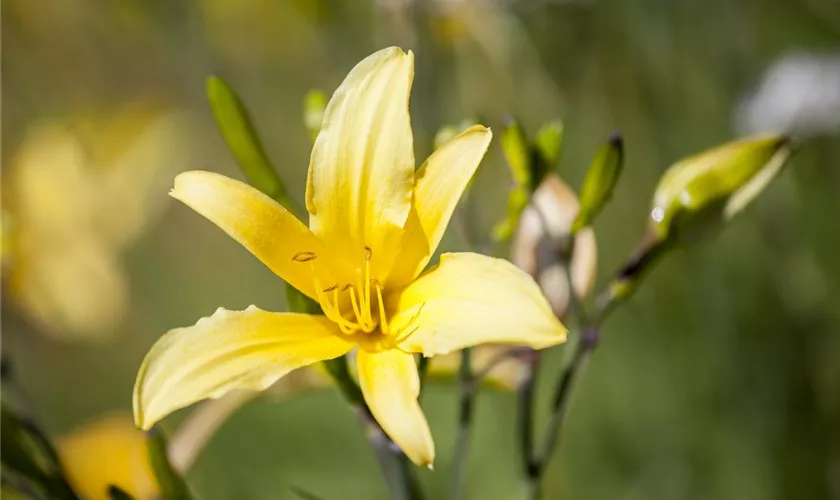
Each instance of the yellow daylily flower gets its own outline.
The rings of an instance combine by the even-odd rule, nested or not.
[[[492,138],[489,128],[473,126],[437,149],[416,172],[408,107],[413,71],[413,53],[390,47],[365,58],[349,74],[331,98],[311,156],[305,204],[310,215],[309,228],[275,201],[244,183],[209,172],[186,172],[176,177],[172,195],[218,225],[288,283],[320,303],[324,315],[267,312],[252,306],[242,311],[220,310],[192,326],[169,331],[152,347],[139,370],[134,392],[135,423],[146,430],[171,412],[206,398],[217,398],[234,389],[264,390],[292,370],[344,355],[357,347],[356,365],[360,387],[371,412],[390,438],[418,465],[431,466],[435,449],[427,422],[418,403],[419,380],[414,354],[439,355],[481,343],[517,344],[539,349],[564,342],[566,332],[533,279],[507,261],[471,253],[443,254],[438,265],[421,274],[440,242],[459,197],[477,168]]]
[[[116,334],[118,324],[128,311],[129,288],[121,260],[122,252],[137,240],[161,211],[165,197],[158,197],[163,179],[169,179],[175,172],[172,166],[184,163],[188,123],[183,115],[146,102],[125,107],[101,117],[78,117],[65,123],[51,122],[40,123],[28,130],[8,173],[4,170],[3,197],[3,288],[17,309],[44,333],[65,340],[106,339]]]
[[[86,499],[93,500],[109,500],[108,489],[110,485],[115,485],[139,500],[158,498],[160,491],[148,455],[145,434],[132,425],[129,416],[114,414],[95,420],[56,440],[56,448],[67,478],[75,493]]]

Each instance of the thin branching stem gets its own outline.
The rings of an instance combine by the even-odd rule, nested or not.
[[[463,493],[471,432],[471,428],[473,419],[477,380],[472,373],[472,349],[468,348],[461,351],[461,360],[458,378],[459,382],[459,416],[453,461],[452,478],[448,498],[452,500],[460,499]]]

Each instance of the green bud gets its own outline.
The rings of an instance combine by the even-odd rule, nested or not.
[[[147,446],[150,464],[154,473],[161,490],[161,497],[165,500],[187,500],[193,498],[183,478],[174,468],[169,460],[167,452],[168,447],[166,438],[158,427],[154,427],[147,434]]]
[[[722,227],[760,193],[781,170],[793,152],[793,146],[789,138],[782,136],[761,136],[734,141],[680,161],[669,168],[662,177],[655,192],[650,217],[651,230],[655,237],[662,241],[672,238],[683,240],[694,240],[711,231]]]
[[[321,90],[311,90],[305,95],[304,102],[304,123],[312,141],[315,141],[320,131],[325,110],[327,103],[326,95]]]
[[[284,184],[271,164],[266,154],[246,109],[233,89],[220,77],[214,76],[207,79],[206,90],[211,109],[224,139],[250,184],[275,200],[291,211],[295,210],[286,192]]]
[[[531,180],[533,187],[532,191],[537,189],[547,174],[553,170],[559,162],[562,149],[562,145],[564,129],[561,122],[555,121],[543,125],[537,133],[533,144],[534,158]]]
[[[612,196],[613,191],[621,174],[623,166],[623,142],[621,137],[615,134],[598,150],[590,165],[583,183],[580,196],[580,209],[572,227],[572,232],[576,233],[583,228],[589,226]]]

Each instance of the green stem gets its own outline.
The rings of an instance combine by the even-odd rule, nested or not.
[[[594,311],[589,315],[582,306],[573,291],[569,269],[570,256],[575,240],[571,239],[562,255],[567,268],[567,276],[572,308],[576,309],[581,331],[581,335],[571,359],[562,372],[556,382],[549,420],[546,431],[537,454],[529,455],[531,459],[527,470],[528,494],[527,499],[538,500],[541,494],[541,483],[547,466],[559,445],[562,427],[569,409],[572,394],[577,383],[582,377],[587,361],[598,344],[600,337],[600,325],[618,304],[630,297],[642,279],[669,247],[668,243],[647,241],[635,251],[609,284],[596,298]]]
[[[459,387],[460,391],[459,408],[459,419],[453,463],[453,475],[448,498],[455,500],[462,498],[465,472],[468,453],[471,427],[473,419],[477,383],[472,374],[472,350],[468,348],[461,351],[461,362],[459,372]]]
[[[534,459],[534,431],[535,421],[534,416],[535,396],[540,355],[537,351],[531,351],[526,359],[527,372],[517,391],[519,441],[524,472],[526,479],[529,484],[540,478],[535,474]]]

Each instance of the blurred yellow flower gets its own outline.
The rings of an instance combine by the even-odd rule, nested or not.
[[[79,496],[87,500],[109,500],[108,489],[111,484],[117,486],[139,500],[158,498],[159,490],[148,457],[145,434],[132,425],[129,415],[111,415],[92,422],[56,440],[57,451],[70,485]]]
[[[432,466],[435,445],[417,399],[420,386],[414,354],[439,355],[481,343],[521,344],[540,349],[564,342],[567,333],[531,277],[507,261],[471,253],[443,254],[438,265],[421,275],[438,245],[459,198],[489,145],[492,133],[481,125],[469,128],[434,152],[416,172],[408,107],[413,71],[413,53],[390,47],[365,58],[352,70],[330,100],[311,157],[306,195],[309,229],[277,202],[244,183],[209,172],[180,173],[171,194],[222,228],[288,283],[320,303],[325,315],[264,312],[253,305],[243,311],[220,310],[191,327],[172,329],[153,346],[139,370],[134,393],[135,421],[144,430],[171,412],[205,398],[217,398],[233,389],[265,389],[291,370],[343,355],[357,347],[356,364],[360,387],[371,412],[391,439],[418,465]]]
[[[163,203],[156,196],[162,182],[184,164],[184,122],[174,114],[160,112],[156,107],[131,106],[103,122],[95,119],[77,120],[72,128],[54,123],[41,124],[29,131],[4,186],[3,259],[7,291],[20,310],[46,333],[65,338],[99,338],[112,334],[126,311],[128,290],[119,257],[121,250],[136,239]]]

